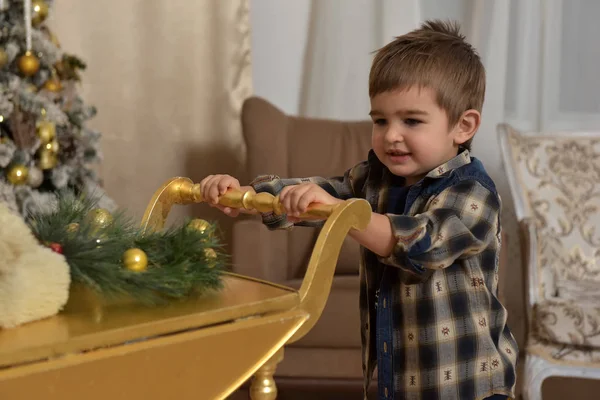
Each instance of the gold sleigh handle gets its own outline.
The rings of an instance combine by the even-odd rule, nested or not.
[[[200,184],[194,184],[189,178],[177,177],[171,179],[155,192],[145,212],[142,222],[143,232],[161,230],[164,226],[171,208],[175,204],[187,204],[204,202],[200,188]],[[244,208],[248,210],[255,210],[261,212],[274,212],[277,216],[284,213],[278,197],[267,193],[244,192],[235,190],[231,190],[219,198],[219,205],[235,208]],[[335,207],[330,205],[314,205],[300,218],[317,217],[326,218],[331,215]]]
[[[365,199],[351,199],[334,206],[322,205],[311,206],[303,217],[318,217],[327,218],[315,244],[303,282],[299,290],[300,301],[299,308],[309,313],[309,318],[287,343],[298,340],[311,330],[316,323],[322,312],[329,295],[336,265],[343,242],[350,229],[364,230],[371,219],[371,206]],[[145,212],[142,222],[143,231],[157,231],[163,228],[171,208],[175,204],[189,204],[203,202],[199,184],[194,184],[189,178],[177,177],[171,179],[155,192]],[[268,193],[256,193],[231,190],[220,198],[219,204],[230,207],[267,212],[271,211],[279,215],[283,212],[278,198]]]

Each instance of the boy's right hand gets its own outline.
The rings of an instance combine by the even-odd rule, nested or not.
[[[227,207],[218,204],[219,197],[226,193],[229,189],[235,189],[239,190],[241,189],[239,181],[234,177],[227,175],[209,175],[200,182],[201,191],[204,201],[213,207],[217,208],[227,215],[233,217],[239,216],[240,210],[235,208]]]

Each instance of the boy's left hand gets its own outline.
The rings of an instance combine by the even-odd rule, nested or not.
[[[298,222],[301,220],[299,216],[307,211],[309,205],[315,203],[329,205],[337,204],[343,201],[332,196],[319,186],[313,183],[303,183],[298,185],[288,186],[282,189],[279,196],[280,202],[287,214],[287,219],[291,222]]]

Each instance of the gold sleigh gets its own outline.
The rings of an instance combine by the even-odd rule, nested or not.
[[[338,205],[312,207],[307,214],[328,217],[314,247],[302,285],[298,290],[226,272],[224,279],[224,288],[221,292],[153,308],[145,307],[135,303],[103,304],[89,294],[74,287],[65,310],[56,316],[9,330],[0,331],[0,399],[168,399],[225,399],[251,377],[250,396],[253,400],[276,399],[277,390],[273,377],[278,362],[282,359],[284,346],[301,338],[312,329],[320,316],[328,297],[336,264],[343,241],[351,228],[364,229],[371,218],[371,208],[365,200],[352,199]],[[145,230],[162,230],[173,204],[186,205],[203,201],[198,185],[186,178],[177,177],[170,180],[154,193],[141,223]],[[282,212],[277,198],[265,193],[255,194],[230,191],[220,199],[221,204],[239,208]]]

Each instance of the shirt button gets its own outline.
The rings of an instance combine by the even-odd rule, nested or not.
[[[384,388],[384,394],[387,399],[388,397],[388,388],[386,388],[388,387]]]
[[[383,345],[384,352],[387,353],[387,342],[384,342]]]

